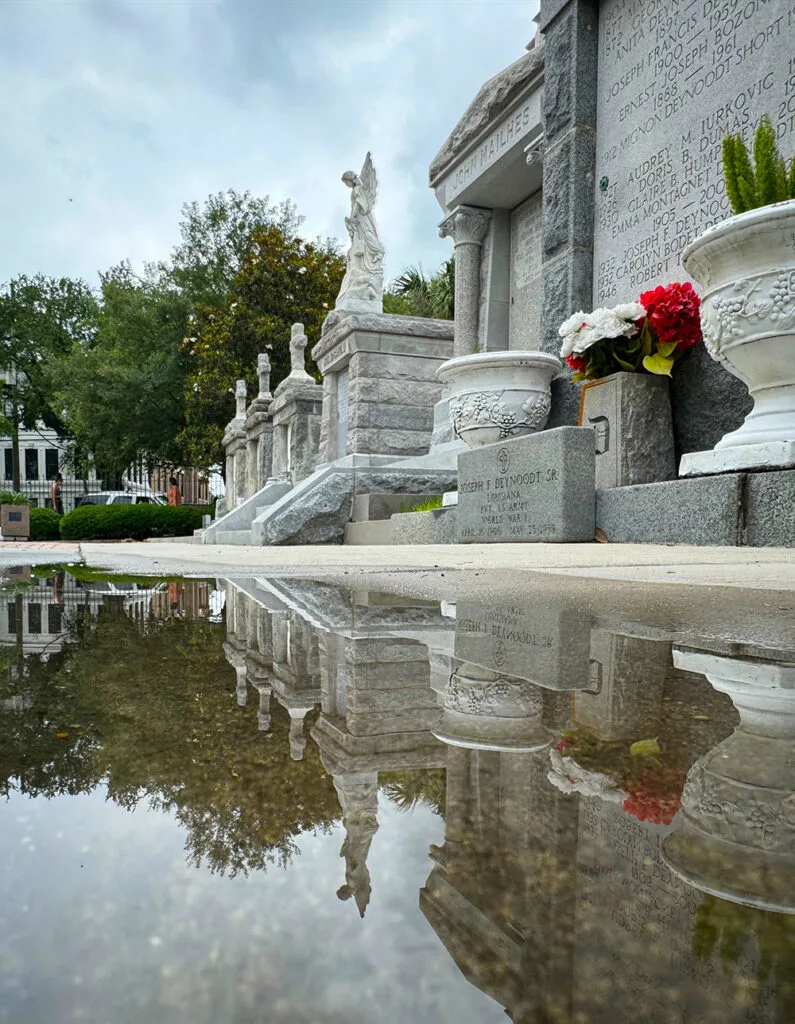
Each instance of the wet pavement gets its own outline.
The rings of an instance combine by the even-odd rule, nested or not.
[[[110,577],[84,567],[26,567],[3,570],[0,604],[0,1022],[334,1022],[514,1022],[546,1024],[781,1024],[795,1020],[795,634],[790,603],[761,594],[752,606],[714,599],[707,613],[675,604],[528,585],[509,593],[483,585],[401,586],[399,595],[298,578],[178,579]]]

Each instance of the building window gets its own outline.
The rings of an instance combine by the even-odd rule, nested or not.
[[[41,633],[42,615],[42,608],[40,603],[30,603],[28,606],[28,619],[29,633],[33,635],[37,635]]]
[[[13,480],[13,450],[10,448],[5,448],[5,480]]]
[[[52,448],[45,449],[45,471],[47,480],[54,480],[59,470],[59,453],[58,449]]]
[[[7,607],[8,619],[8,631],[11,635],[16,633],[17,626],[16,603],[9,603]]]
[[[25,479],[29,481],[39,480],[39,466],[38,449],[25,449]]]
[[[53,635],[62,633],[62,610],[59,605],[51,604],[48,607],[48,633]]]

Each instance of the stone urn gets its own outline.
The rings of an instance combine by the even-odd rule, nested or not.
[[[779,912],[795,913],[795,664],[721,657],[700,652],[674,649],[674,667],[704,674],[715,688],[729,696],[740,714],[740,722],[734,733],[697,761],[688,774],[680,812],[663,844],[663,857],[674,873],[700,890],[737,903]]]
[[[701,285],[702,299],[701,321],[704,340],[710,355],[747,386],[755,404],[742,425],[722,438],[711,452],[694,453],[683,457],[680,476],[748,469],[795,465],[795,245],[795,199],[742,213],[711,227],[685,249],[682,260],[686,271]]]
[[[437,370],[437,376],[450,391],[450,415],[454,434],[474,448],[542,430],[546,424],[551,406],[551,380],[563,367],[557,356],[535,351],[497,351],[456,357],[443,363]]]
[[[443,694],[443,713],[440,723],[433,731],[434,735],[446,744],[463,748],[521,752],[532,752],[544,749],[551,741],[551,735],[542,722],[543,700],[540,690],[530,682],[503,676],[472,663],[462,662],[450,678]]]

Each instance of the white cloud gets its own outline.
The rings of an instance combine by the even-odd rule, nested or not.
[[[136,264],[165,257],[176,240],[180,204],[228,187],[295,200],[306,219],[305,232],[343,237],[348,194],[339,177],[348,166],[358,169],[367,149],[372,149],[382,185],[377,215],[387,249],[387,276],[414,262],[431,269],[451,250],[435,233],[440,211],[427,185],[427,165],[484,80],[518,57],[532,33],[533,0],[387,0],[368,4],[348,2],[228,3],[3,4],[0,8],[0,59],[4,68],[0,107],[0,215],[6,243],[0,253],[0,281],[23,271],[93,277],[97,270],[128,257]]]

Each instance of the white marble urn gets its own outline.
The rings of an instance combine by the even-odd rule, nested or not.
[[[543,700],[540,689],[528,681],[504,676],[471,663],[462,662],[450,678],[443,694],[443,713],[440,723],[433,731],[435,736],[449,745],[474,749],[521,752],[532,752],[543,749],[551,743],[551,735],[542,722]]]
[[[454,434],[474,448],[542,430],[546,424],[551,407],[550,382],[563,366],[556,356],[536,351],[497,351],[456,357],[443,363],[437,370],[437,376],[450,391],[450,414]]]
[[[686,270],[701,286],[702,300],[701,321],[704,340],[710,355],[747,386],[755,404],[740,428],[722,437],[713,451],[684,455],[679,475],[693,475],[746,469],[795,466],[795,199],[742,213],[711,227],[685,249],[682,260]]]
[[[795,664],[724,657],[699,652],[674,649],[674,666],[682,670],[704,673],[715,688],[729,695],[739,713],[741,722],[732,734],[701,758],[690,770],[683,793],[681,810],[663,844],[663,858],[677,875],[700,890],[737,903],[780,912],[795,913]]]

